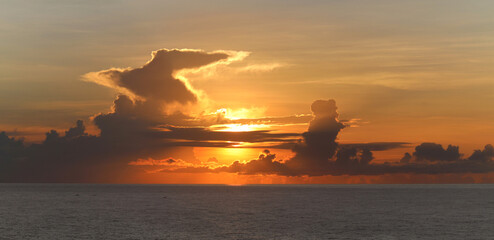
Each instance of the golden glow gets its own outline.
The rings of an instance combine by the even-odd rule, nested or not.
[[[221,148],[221,151],[223,155],[228,156],[242,156],[242,154],[246,154],[249,150],[248,150],[244,148]]]
[[[263,117],[265,116],[266,108],[262,107],[252,107],[250,108],[239,108],[234,110],[230,108],[222,108],[218,109],[214,112],[213,112],[208,115],[219,115],[223,116],[228,119],[232,120],[245,119],[250,119]]]
[[[158,172],[154,173],[143,173],[131,176],[127,176],[122,179],[115,179],[115,183],[157,183],[180,184],[225,184],[231,186],[240,186],[248,184],[326,184],[330,183],[335,184],[361,184],[384,183],[394,182],[395,183],[427,183],[436,182],[447,183],[452,180],[461,180],[465,183],[471,183],[494,182],[494,173],[480,174],[448,174],[432,175],[422,174],[418,175],[400,174],[393,175],[371,176],[321,176],[315,177],[299,176],[291,177],[271,175],[240,175],[232,173],[162,173]]]
[[[249,119],[253,119],[258,118],[263,116],[265,112],[265,108],[241,108],[234,110],[227,108],[221,108],[207,115],[212,116],[216,116],[221,117],[228,121],[229,120]],[[219,124],[211,126],[211,129],[218,131],[240,132],[244,132],[260,130],[270,128],[270,125],[262,124],[250,124],[232,123],[227,124]]]
[[[237,61],[240,61],[249,56],[250,52],[243,51],[218,50],[210,53],[223,53],[228,55],[229,57],[225,59],[215,62],[199,68],[182,69],[174,73],[173,76],[183,82],[189,90],[195,93],[201,101],[199,101],[205,109],[209,105],[211,101],[204,91],[193,87],[190,80],[188,79],[187,75],[192,74],[198,74],[204,76],[210,76],[215,74],[217,66],[223,65],[227,65]],[[197,51],[203,51],[198,49],[180,49],[178,50]]]
[[[218,131],[239,132],[247,132],[251,131],[262,130],[270,127],[268,125],[260,124],[225,124],[223,125],[217,125],[213,126],[213,130],[214,128],[218,128]]]
[[[238,160],[239,161],[246,161],[250,160],[255,159],[262,153],[262,149],[256,148],[217,148],[199,147],[195,147],[193,151],[195,156],[200,162],[205,163],[211,158],[215,158],[217,160],[217,164],[222,165],[229,165],[233,162]]]

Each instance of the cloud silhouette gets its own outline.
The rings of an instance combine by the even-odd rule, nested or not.
[[[160,49],[162,50],[153,51],[151,60],[143,66],[138,68],[134,68],[120,69],[114,68],[97,72],[93,72],[83,75],[85,79],[99,84],[117,89],[128,95],[143,98],[150,101],[186,103],[196,102],[197,98],[193,91],[186,86],[185,83],[175,77],[174,74],[178,71],[184,69],[199,68],[228,58],[229,54],[216,52],[212,53],[196,50]]]
[[[414,156],[416,161],[456,161],[460,159],[461,155],[459,152],[459,146],[448,145],[447,149],[444,149],[440,144],[432,143],[423,143],[415,148]]]
[[[494,157],[494,147],[490,144],[489,144],[485,146],[483,150],[475,150],[471,156],[468,159],[472,161],[488,162],[492,160]]]
[[[294,157],[286,161],[286,165],[291,169],[298,172],[310,174],[317,173],[324,169],[328,169],[329,159],[333,157],[337,149],[338,145],[335,139],[342,128],[346,127],[338,120],[338,116],[336,104],[334,100],[317,100],[310,106],[314,116],[309,125],[308,131],[302,134],[303,141],[294,146],[293,151],[296,153]]]

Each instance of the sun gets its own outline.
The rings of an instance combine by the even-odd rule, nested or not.
[[[246,124],[227,124],[223,126],[224,128],[220,130],[223,131],[240,132],[247,132],[256,130],[258,128],[254,125]]]
[[[247,132],[261,130],[268,128],[269,128],[269,126],[264,124],[223,124],[221,125],[217,125],[213,127],[218,129],[215,130],[218,131],[237,132]]]

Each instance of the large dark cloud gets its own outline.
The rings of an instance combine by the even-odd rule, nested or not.
[[[295,171],[303,173],[317,173],[324,169],[328,168],[329,161],[327,160],[334,156],[338,146],[336,138],[340,130],[344,128],[343,124],[339,122],[336,104],[334,100],[330,100],[326,101],[322,100],[318,100],[311,105],[311,109],[314,115],[314,117],[310,123],[308,131],[303,134],[303,141],[296,145],[293,149],[295,153],[294,157],[286,161],[287,166]]]
[[[143,66],[138,68],[118,69],[112,69],[91,73],[85,75],[86,79],[107,86],[118,88],[142,98],[150,101],[171,102],[188,103],[197,101],[196,95],[180,80],[173,75],[177,70],[196,68],[227,59],[229,55],[222,53],[209,53],[202,51],[191,50],[161,49],[152,53],[152,59]]]

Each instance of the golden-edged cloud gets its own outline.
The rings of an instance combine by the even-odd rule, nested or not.
[[[231,56],[225,52],[212,52],[210,53],[198,50],[182,49],[162,49],[152,52],[152,59],[141,67],[135,68],[126,68],[122,69],[116,68],[85,74],[82,78],[104,86],[113,88],[125,95],[135,99],[144,99],[148,101],[157,101],[167,103],[172,103],[176,102],[181,104],[197,102],[197,97],[193,90],[184,80],[177,77],[178,72],[188,69],[200,69],[203,67],[214,64],[226,63],[233,60],[231,58],[240,58],[236,55]]]

